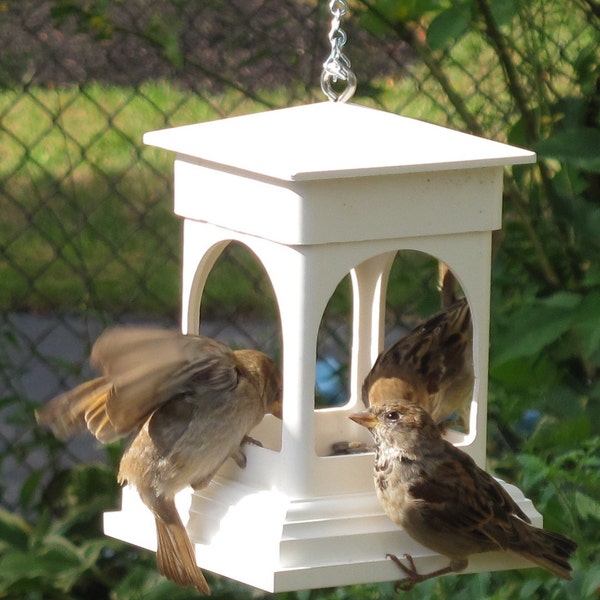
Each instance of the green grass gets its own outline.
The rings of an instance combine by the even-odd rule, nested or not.
[[[96,85],[51,90],[31,87],[26,95],[8,91],[0,92],[0,145],[3,149],[3,159],[0,163],[0,280],[0,310],[94,310],[174,313],[179,305],[180,223],[172,212],[172,154],[142,145],[144,131],[219,118],[224,114],[261,110],[233,92],[206,101],[164,82],[152,82],[137,90]]]

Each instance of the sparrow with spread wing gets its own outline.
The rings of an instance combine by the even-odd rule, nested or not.
[[[422,406],[402,400],[386,400],[349,417],[369,429],[375,440],[374,480],[377,496],[386,514],[418,542],[450,559],[449,566],[427,574],[418,574],[411,556],[404,555],[405,564],[395,555],[388,555],[404,573],[405,578],[397,583],[397,588],[406,590],[431,577],[464,570],[471,554],[492,551],[508,551],[518,554],[559,577],[571,579],[569,559],[577,547],[576,543],[561,535],[532,526],[528,517],[494,478],[477,466],[470,456],[443,439],[439,427]]]
[[[423,407],[438,425],[455,413],[464,426],[468,423],[468,412],[473,392],[474,375],[473,369],[472,326],[468,301],[463,298],[428,319],[379,355],[375,363],[363,382],[362,397],[365,406],[375,406],[389,398],[399,398]]]
[[[86,427],[104,444],[132,434],[132,440],[121,458],[118,481],[136,486],[142,500],[154,514],[157,532],[157,567],[162,574],[181,585],[194,585],[201,593],[210,594],[210,588],[196,563],[194,550],[174,503],[175,494],[187,486],[197,489],[205,487],[229,456],[242,468],[246,460],[242,448],[250,432],[268,412],[280,417],[282,388],[280,371],[273,361],[262,352],[251,350],[233,351],[220,342],[201,336],[185,335],[173,330],[132,327],[117,327],[106,331],[96,342],[92,350],[91,363],[103,371],[101,376],[53,399],[35,413],[39,423],[49,427],[59,437],[64,439]]]

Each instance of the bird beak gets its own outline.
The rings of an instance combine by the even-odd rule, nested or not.
[[[282,419],[282,402],[283,401],[279,400],[271,404],[270,411],[270,413],[280,420]]]
[[[349,418],[360,425],[365,427],[369,429],[373,428],[377,423],[377,418],[368,410],[359,412],[349,415]]]

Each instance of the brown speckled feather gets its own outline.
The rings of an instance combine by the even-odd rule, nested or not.
[[[363,403],[368,407],[390,398],[400,398],[419,405],[429,412],[438,424],[455,412],[465,425],[473,389],[472,327],[469,307],[466,299],[462,299],[446,309],[438,313],[410,332],[387,350],[381,353],[363,383],[362,392]]]
[[[515,552],[562,578],[570,579],[569,559],[577,547],[573,541],[559,534],[542,530],[531,525],[528,517],[495,479],[477,466],[470,456],[443,439],[438,426],[421,406],[401,400],[389,399],[350,417],[373,433],[376,448],[374,470],[375,488],[382,506],[388,516],[418,542],[450,559],[450,565],[429,575],[416,573],[413,566],[404,566],[397,557],[392,557],[407,576],[411,585],[428,577],[464,569],[471,554],[496,550]]]

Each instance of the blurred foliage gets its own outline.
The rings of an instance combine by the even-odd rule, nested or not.
[[[362,26],[376,35],[408,44],[439,86],[443,100],[454,107],[466,130],[479,135],[486,131],[486,110],[494,114],[494,101],[508,96],[511,116],[501,125],[510,143],[535,148],[539,158],[537,166],[512,168],[506,175],[503,237],[495,253],[490,370],[489,464],[494,473],[520,486],[544,515],[545,526],[571,536],[579,543],[572,582],[561,581],[537,569],[449,577],[425,582],[401,598],[459,599],[466,598],[547,600],[600,598],[600,383],[600,133],[600,75],[597,50],[600,44],[600,10],[595,0],[547,1],[485,0],[356,0],[353,5]],[[117,494],[113,466],[92,465],[70,468],[49,480],[34,472],[21,491],[26,513],[22,516],[0,511],[0,598],[47,599],[196,598],[157,576],[152,555],[103,536],[99,513],[116,508]],[[491,55],[503,74],[482,113],[457,91],[441,57],[454,56],[470,60],[461,64],[464,71],[474,68],[478,56]],[[280,594],[281,599],[300,600],[394,597],[392,583]],[[79,12],[100,37],[110,35],[112,25],[104,9],[108,5],[55,0],[55,17],[60,18]],[[176,65],[179,59],[175,32],[151,23],[148,35]],[[214,598],[260,598],[268,596],[219,578],[212,578]],[[373,81],[372,98],[384,106],[390,91]]]

